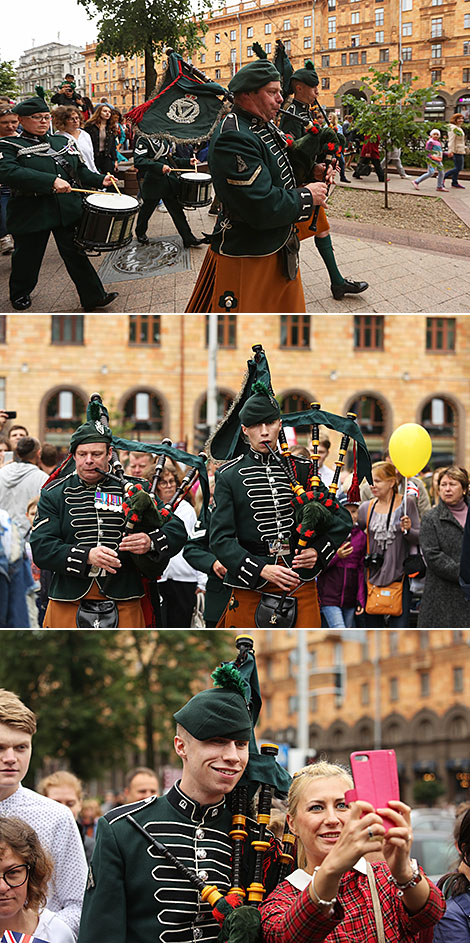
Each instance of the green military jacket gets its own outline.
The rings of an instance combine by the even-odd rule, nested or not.
[[[48,596],[52,599],[62,601],[78,600],[87,595],[95,579],[100,589],[104,587],[105,596],[117,601],[139,598],[144,595],[141,578],[130,553],[122,553],[122,567],[113,575],[86,562],[90,548],[101,544],[117,550],[124,533],[123,493],[120,483],[114,476],[105,476],[97,485],[87,486],[75,472],[63,478],[52,482],[41,491],[37,513],[33,524],[30,540],[34,560],[39,568],[54,571]],[[161,573],[161,562],[166,562],[184,546],[188,535],[180,518],[173,516],[167,518],[160,529],[148,533],[156,549],[145,555],[149,562],[155,564],[155,577]],[[129,481],[139,482],[148,490],[148,483],[140,479],[128,478]]]
[[[163,165],[184,168],[190,166],[188,157],[180,158],[173,155],[175,145],[164,139],[139,136],[136,140],[134,151],[134,165],[139,171],[143,171],[145,175],[140,187],[143,200],[160,199],[164,196],[166,187],[171,186],[176,190],[178,189],[178,174],[163,174]]]
[[[284,134],[271,122],[265,123],[259,118],[236,107],[222,120],[211,137],[208,160],[215,190],[222,205],[211,239],[212,250],[222,255],[257,257],[275,253],[286,243],[293,230],[293,224],[310,218],[313,207],[313,196],[306,187],[297,187],[287,153],[287,142]]]
[[[206,522],[203,511],[199,517],[191,536],[183,551],[183,555],[190,565],[202,572],[208,574],[205,595],[204,617],[207,622],[217,623],[230,597],[230,591],[221,578],[216,575],[213,569],[213,564],[218,560],[210,548],[210,531],[212,516],[212,507],[209,506]]]
[[[307,125],[312,121],[311,112],[308,104],[293,99],[281,115],[280,128],[285,134],[289,134],[296,140],[304,135]]]
[[[232,826],[232,815],[224,799],[214,805],[201,806],[184,794],[177,783],[165,796],[155,797],[112,810],[99,820],[95,844],[84,901],[78,943],[209,943],[215,943],[220,930],[208,903],[202,903],[198,891],[127,819],[129,813],[191,870],[195,872],[206,882],[216,885],[222,894],[226,894],[231,885],[231,841],[227,835]],[[251,835],[245,842],[244,886],[253,879],[248,863],[252,858],[251,840],[256,837],[257,825],[248,819]],[[274,884],[276,869],[273,865],[270,890]]]
[[[228,568],[224,581],[230,586],[262,592],[267,581],[259,575],[265,565],[282,562],[291,567],[297,542],[296,522],[292,499],[293,493],[285,472],[273,459],[250,448],[248,454],[240,456],[218,470],[215,490],[210,541],[211,551]],[[327,534],[315,537],[309,545],[318,552],[318,560],[314,568],[298,570],[299,577],[305,581],[311,581],[329,564],[337,550],[351,532],[352,520],[348,512],[341,506],[334,516],[331,528]],[[310,464],[306,458],[294,457],[298,482],[306,486]]]
[[[55,177],[61,177],[76,186],[92,189],[100,189],[105,175],[94,173],[87,168],[75,143],[64,136],[47,134],[40,137],[24,132],[19,137],[0,138],[0,182],[13,190],[7,208],[7,227],[9,232],[18,235],[77,224],[81,216],[83,197],[81,193],[52,193]]]

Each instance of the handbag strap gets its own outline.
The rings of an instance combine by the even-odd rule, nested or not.
[[[372,899],[375,922],[377,930],[377,939],[378,943],[386,943],[384,931],[384,927],[382,913],[378,895],[374,872],[369,862],[366,862],[367,876]]]
[[[367,514],[366,527],[367,550],[367,554],[369,554],[369,523],[372,515],[378,502],[377,498],[374,503],[370,502]],[[392,513],[395,496],[395,492],[393,492],[391,501],[388,513],[387,518],[386,530],[388,531],[390,524],[391,517]]]

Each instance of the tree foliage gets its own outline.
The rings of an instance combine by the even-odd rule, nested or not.
[[[172,757],[173,714],[197,690],[211,685],[210,673],[221,660],[231,660],[236,654],[231,634],[225,632],[197,631],[43,631],[6,630],[1,633],[0,686],[16,693],[38,716],[38,729],[33,742],[33,754],[28,781],[34,783],[35,773],[46,770],[50,761],[58,761],[86,781],[95,778],[101,779],[105,773],[116,768],[126,769],[129,755],[139,756],[144,745],[147,765],[155,769]]]
[[[200,17],[193,18],[191,0],[135,0],[131,3],[127,0],[78,0],[86,9],[90,16],[100,16],[98,31],[97,57],[107,54],[112,56],[123,55],[127,57],[134,55],[145,55],[146,99],[150,96],[156,84],[155,56],[162,54],[168,45],[184,56],[189,55],[202,44],[202,38],[207,28],[202,19],[203,10],[208,8],[208,0],[203,0]]]
[[[421,804],[426,806],[433,807],[437,801],[446,791],[442,781],[438,779],[432,780],[419,780],[414,783],[413,788],[413,798],[415,803]]]
[[[13,60],[8,61],[0,61],[0,94],[15,96],[20,90],[17,80],[16,70],[14,69]]]
[[[412,137],[422,137],[427,129],[422,117],[424,104],[434,96],[442,83],[437,83],[425,88],[412,88],[417,77],[407,84],[400,81],[396,71],[398,62],[391,62],[388,69],[382,71],[373,67],[368,68],[369,76],[362,77],[362,89],[372,90],[369,102],[350,95],[345,95],[343,101],[348,110],[354,115],[356,131],[375,139],[378,135],[385,150],[385,208],[389,208],[388,203],[387,171],[389,154],[392,147],[401,147]]]

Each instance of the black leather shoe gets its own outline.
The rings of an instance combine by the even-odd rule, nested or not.
[[[137,241],[142,245],[147,245],[151,244],[149,238],[145,235],[141,235],[143,236],[136,236]]]
[[[29,294],[26,294],[16,299],[10,301],[12,305],[16,310],[25,310],[31,307],[32,301],[31,303],[31,298]]]
[[[348,178],[344,177],[341,177],[340,180],[342,182],[348,183],[351,182]]]
[[[120,292],[114,291],[116,292],[112,292],[106,293],[103,299],[95,304],[95,307],[100,308],[104,307],[112,303],[118,296]]]
[[[198,247],[202,244],[206,242],[206,237],[200,238],[193,237],[191,240],[187,241],[183,240],[183,244],[185,248],[194,247]]]
[[[346,280],[340,285],[331,285],[331,289],[333,296],[336,300],[342,300],[342,299],[346,293],[357,294],[366,290],[369,286],[366,281],[353,281]]]

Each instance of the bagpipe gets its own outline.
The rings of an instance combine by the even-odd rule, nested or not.
[[[229,687],[233,684],[244,686],[245,698],[252,720],[252,732],[249,744],[249,760],[243,776],[228,798],[231,808],[232,822],[229,834],[232,844],[230,890],[224,894],[218,889],[217,884],[204,880],[175,856],[170,849],[136,821],[132,814],[127,814],[126,819],[199,893],[201,901],[209,904],[215,919],[221,927],[217,943],[257,943],[260,939],[260,918],[258,907],[266,893],[266,875],[271,889],[292,870],[294,862],[293,845],[296,839],[286,829],[282,844],[271,834],[269,827],[273,797],[285,799],[292,778],[275,760],[278,750],[277,744],[262,744],[258,752],[254,731],[262,703],[252,637],[245,635],[236,637],[237,656],[232,662],[224,663],[213,672],[212,677],[216,686]],[[256,825],[250,814],[250,804],[257,795],[257,807]],[[250,866],[247,871],[247,859]]]

